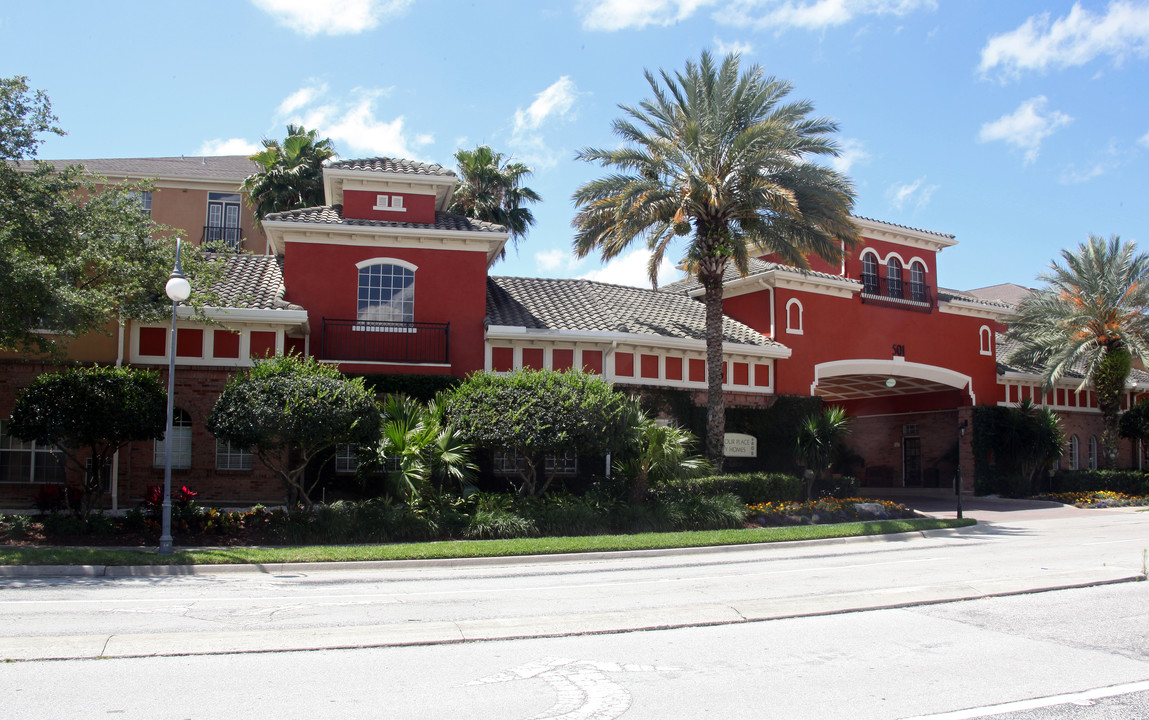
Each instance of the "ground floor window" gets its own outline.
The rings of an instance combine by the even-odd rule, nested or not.
[[[577,474],[577,455],[571,451],[566,451],[562,453],[549,453],[545,455],[545,467],[544,472],[549,475],[562,476],[572,476]],[[507,453],[497,452],[494,457],[494,473],[502,475],[516,475],[526,468],[525,458],[518,452]]]
[[[9,421],[0,420],[0,482],[17,483],[63,483],[65,479],[65,468],[63,455],[53,447],[41,445],[33,441],[23,441],[9,435]]]
[[[1098,467],[1098,441],[1096,436],[1090,436],[1088,450],[1089,454],[1088,459],[1089,464],[1088,466],[1090,470],[1096,470]]]
[[[1069,437],[1069,450],[1068,454],[1069,470],[1079,470],[1079,442],[1076,434]]]
[[[245,471],[253,469],[253,454],[250,449],[236,446],[230,442],[216,439],[216,469],[223,470],[238,470]]]
[[[176,469],[190,469],[192,462],[192,424],[190,416],[186,411],[180,408],[175,408],[173,412],[171,436],[172,447],[171,458],[171,468]],[[155,441],[153,463],[154,467],[160,468],[165,467],[167,437]]]

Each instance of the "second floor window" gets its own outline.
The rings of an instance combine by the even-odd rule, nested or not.
[[[902,267],[900,261],[894,257],[890,257],[887,261],[887,287],[889,297],[896,298],[903,298],[902,275]]]
[[[927,302],[924,267],[916,262],[911,264],[910,269],[910,287],[911,299],[917,302]]]
[[[358,268],[358,302],[357,319],[363,321],[379,321],[403,323],[412,323],[414,319],[414,269],[403,265],[388,263],[376,263]]]
[[[880,293],[878,274],[878,265],[877,260],[873,254],[865,254],[862,260],[862,271],[863,291],[868,294],[876,295]]]

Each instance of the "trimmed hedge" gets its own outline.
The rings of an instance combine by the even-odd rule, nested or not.
[[[804,483],[800,478],[784,473],[754,472],[756,473],[731,474],[679,480],[667,484],[667,489],[691,495],[702,496],[715,496],[729,493],[739,497],[742,502],[749,505],[771,502],[792,501],[803,499],[805,491]]]
[[[1107,491],[1117,492],[1133,496],[1149,496],[1149,475],[1140,471],[1132,470],[1088,470],[1064,471],[1058,472],[1050,478],[1051,493]]]

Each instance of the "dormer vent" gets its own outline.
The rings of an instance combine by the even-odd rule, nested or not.
[[[404,205],[404,199],[402,195],[393,195],[379,194],[376,198],[376,203],[372,209],[378,211],[401,212],[406,212]]]

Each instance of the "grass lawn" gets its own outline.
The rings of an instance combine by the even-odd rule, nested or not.
[[[101,548],[0,546],[0,565],[116,565],[266,564],[271,563],[436,559],[521,556],[587,552],[683,548],[853,537],[963,527],[977,523],[973,520],[925,519],[871,521],[834,524],[705,531],[572,537],[522,538],[506,540],[445,541],[421,543],[376,545],[206,548],[182,551],[178,549],[173,555],[161,558],[151,549],[116,550]]]

